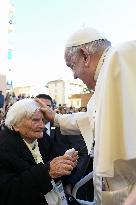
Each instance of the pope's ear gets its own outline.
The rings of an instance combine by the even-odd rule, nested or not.
[[[84,60],[85,64],[85,66],[88,66],[90,62],[90,55],[88,51],[84,48],[81,48],[80,51],[80,53]]]

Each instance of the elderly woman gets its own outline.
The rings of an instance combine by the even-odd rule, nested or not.
[[[43,137],[44,119],[38,103],[31,99],[24,99],[17,102],[11,106],[7,114],[5,122],[7,128],[0,133],[0,205],[43,205],[48,203],[46,201],[48,193],[50,193],[53,188],[52,179],[58,178],[65,175],[69,175],[73,169],[75,165],[77,158],[77,152],[71,157],[65,154],[62,156],[55,158],[51,161],[47,163],[44,159],[39,150],[38,143],[37,139]]]

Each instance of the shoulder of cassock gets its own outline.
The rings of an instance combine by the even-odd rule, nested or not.
[[[110,51],[104,63],[102,70],[100,74],[101,82],[98,77],[98,82],[96,85],[96,108],[97,112],[96,117],[96,127],[95,131],[96,135],[96,151],[95,155],[96,171],[97,174],[103,176],[114,176],[114,161],[121,159],[127,160],[131,159],[136,158],[136,136],[135,138],[136,128],[135,124],[136,120],[136,97],[135,93],[136,85],[136,41],[131,41],[121,44]]]

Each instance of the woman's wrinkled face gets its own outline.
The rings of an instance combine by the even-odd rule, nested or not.
[[[24,139],[27,139],[28,141],[32,141],[36,139],[44,137],[43,136],[43,130],[45,125],[44,124],[44,119],[43,115],[40,110],[36,110],[34,114],[30,117],[26,117],[22,119],[22,121],[15,126],[14,127],[15,131],[18,131]]]

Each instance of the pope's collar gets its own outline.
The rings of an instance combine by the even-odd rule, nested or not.
[[[101,57],[97,65],[94,77],[94,80],[97,81],[100,71],[101,68],[103,64],[108,51],[111,47],[112,46],[110,46],[106,48]]]

